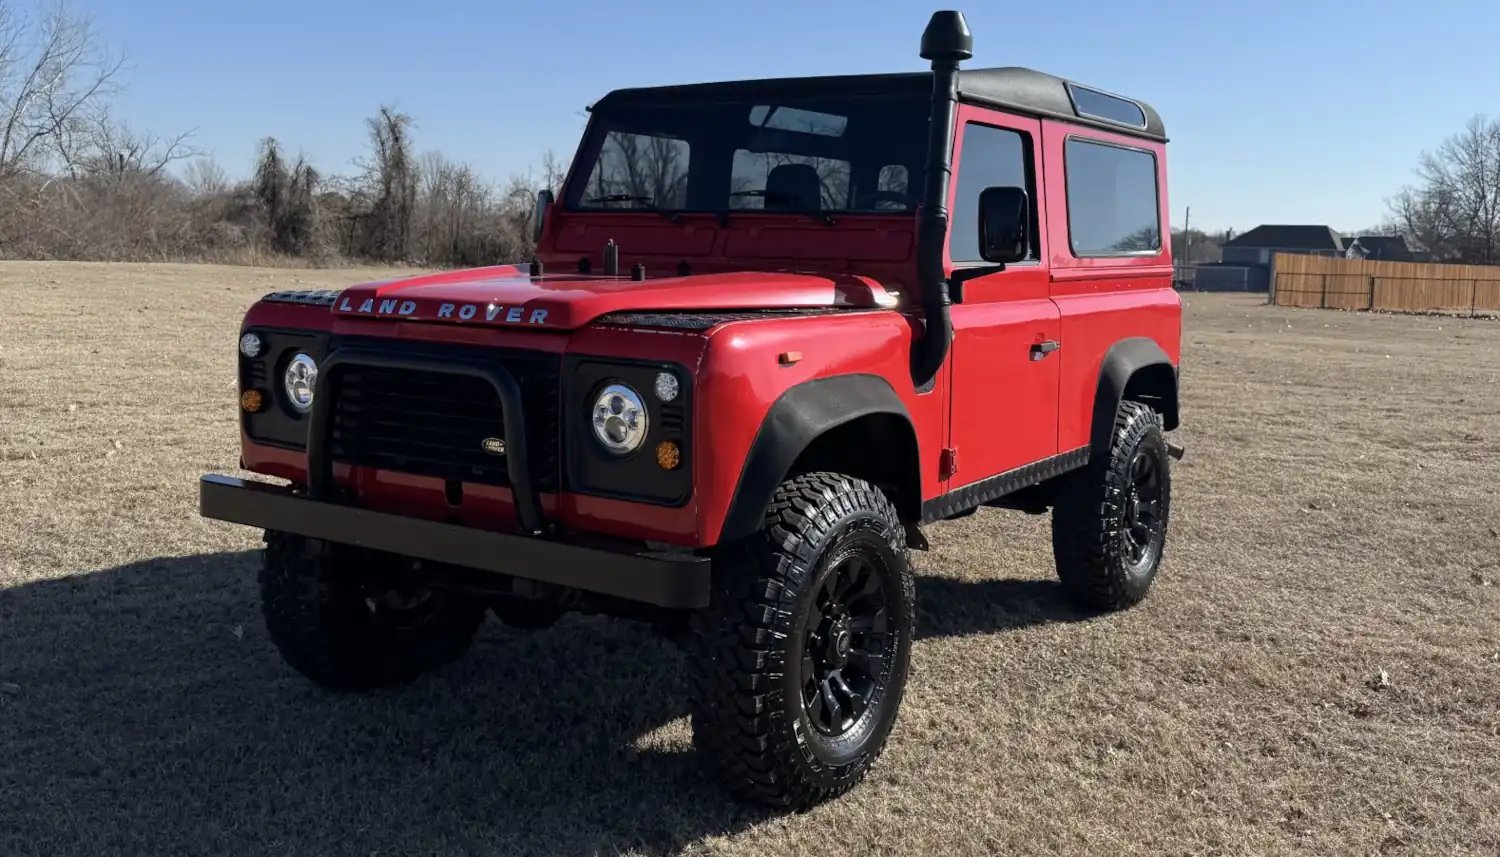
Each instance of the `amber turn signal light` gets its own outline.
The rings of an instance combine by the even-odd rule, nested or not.
[[[262,394],[257,390],[252,389],[244,392],[240,399],[240,403],[243,410],[249,413],[256,413],[260,411],[263,405],[264,401]]]
[[[656,457],[658,465],[665,470],[674,470],[679,466],[681,458],[679,446],[671,441],[663,441],[656,447]]]

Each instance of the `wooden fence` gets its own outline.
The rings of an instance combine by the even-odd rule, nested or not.
[[[1500,313],[1500,267],[1358,260],[1296,254],[1276,253],[1273,262],[1273,302],[1280,306],[1420,312],[1453,312],[1471,315]]]

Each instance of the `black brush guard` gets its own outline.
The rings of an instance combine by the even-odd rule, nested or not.
[[[305,490],[211,474],[200,478],[199,509],[203,517],[367,548],[413,558],[507,575],[670,608],[699,608],[708,604],[709,560],[700,556],[581,545],[546,537],[540,502],[529,469],[525,416],[520,386],[504,366],[465,360],[439,360],[346,347],[330,353],[320,368],[307,439],[308,484]],[[341,502],[337,495],[330,452],[333,385],[338,371],[353,367],[395,369],[468,375],[486,380],[495,390],[502,404],[506,462],[519,532],[508,533],[358,508]]]

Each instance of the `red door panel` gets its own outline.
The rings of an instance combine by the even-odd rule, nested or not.
[[[1004,271],[968,280],[963,287],[963,301],[950,308],[955,333],[950,362],[950,447],[955,450],[956,467],[948,488],[961,487],[1057,454],[1060,349],[1034,347],[1060,342],[1059,310],[1050,297],[1050,280],[1046,263],[1046,211],[1039,196],[1040,124],[1036,121],[967,106],[959,109],[955,148],[956,170],[949,203],[952,214],[948,252],[954,269],[990,265],[978,257],[977,197],[984,186],[1017,185],[1027,188],[1033,214],[1031,250],[1027,261],[1010,265]]]
[[[1032,347],[1059,340],[1059,313],[1052,301],[1044,299],[1000,301],[966,307],[962,314],[955,312],[952,436],[950,445],[956,449],[957,470],[950,485],[958,487],[1049,457],[1057,452],[1059,353],[1037,349],[1038,359],[1032,359]],[[1004,273],[991,279],[1004,281]]]

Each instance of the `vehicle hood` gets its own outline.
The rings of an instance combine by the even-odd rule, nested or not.
[[[542,329],[574,329],[606,314],[625,311],[711,311],[847,307],[872,308],[895,306],[895,297],[873,280],[849,275],[822,275],[776,272],[733,272],[633,280],[629,277],[565,274],[530,277],[525,266],[496,266],[359,284],[343,290],[334,301],[331,312],[336,316]]]

